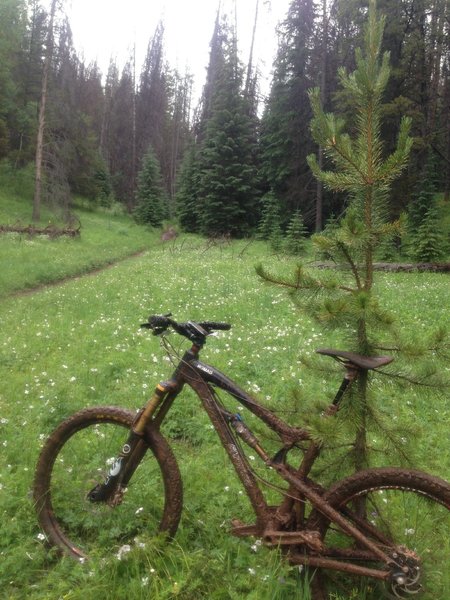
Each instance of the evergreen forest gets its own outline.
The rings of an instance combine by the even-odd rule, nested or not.
[[[301,537],[300,523],[313,514],[292,472],[311,479],[313,493],[337,500],[335,482],[369,467],[415,468],[450,481],[449,415],[449,321],[445,311],[450,261],[450,0],[292,0],[271,36],[278,42],[268,87],[252,45],[261,28],[261,9],[278,0],[243,0],[254,7],[249,57],[243,61],[237,30],[237,1],[216,0],[203,82],[169,64],[165,22],[150,23],[145,59],[138,65],[133,46],[123,64],[113,56],[105,72],[76,48],[67,10],[70,0],[0,0],[0,301],[3,338],[0,342],[0,427],[4,465],[0,471],[0,586],[2,598],[110,600],[116,598],[202,600],[377,600],[410,596],[430,600],[450,599],[448,512],[438,520],[426,506],[386,500],[384,492],[402,492],[404,483],[377,490],[380,514],[355,493],[355,527],[371,518],[366,530],[379,548],[398,538],[400,551],[381,557],[391,571],[366,578],[362,568],[321,569],[335,549],[315,546],[326,534],[333,545],[338,526],[313,527]],[[38,455],[50,433],[68,416],[89,406],[123,406],[132,414],[144,402],[152,406],[156,381],[167,381],[182,345],[158,340],[139,326],[150,312],[201,323],[206,319],[233,325],[208,341],[206,359],[250,391],[249,399],[217,385],[218,414],[228,425],[236,445],[220,438],[230,457],[234,454],[248,467],[240,481],[216,439],[214,425],[186,384],[184,402],[161,407],[154,422],[168,440],[182,471],[185,494],[179,530],[172,544],[146,527],[153,505],[131,488],[109,538],[97,516],[122,502],[125,480],[99,505],[74,487],[116,469],[114,442],[108,445],[107,471],[98,467],[95,449],[83,437],[81,466],[94,456],[92,475],[80,476],[61,428],[52,438],[69,453],[51,463],[68,479],[60,486],[70,525],[97,543],[87,562],[59,556],[39,527],[31,493]],[[348,381],[354,380],[353,356],[329,348],[344,348],[386,366],[385,370],[362,368],[340,406],[332,405],[343,371],[316,349],[346,359]],[[253,512],[244,491],[249,473],[261,487],[274,529],[254,540]],[[252,397],[282,420],[305,431],[314,443],[274,431],[258,420]],[[317,562],[290,564],[280,547],[290,548],[312,547]],[[362,565],[374,557],[355,534],[355,550]],[[416,556],[424,556],[425,589],[415,587],[419,573]],[[285,486],[277,477],[277,464],[289,466]],[[347,540],[338,559],[355,556]],[[249,422],[247,440],[232,423],[242,423]],[[167,397],[171,403],[182,387],[174,386]],[[79,499],[81,521],[70,512]],[[153,480],[145,475],[142,490],[153,488]],[[106,437],[94,427],[94,440]],[[230,535],[230,521],[241,539]],[[171,458],[161,449],[161,462]]]
[[[262,96],[257,62],[251,56],[245,65],[240,58],[234,19],[218,10],[215,23],[211,23],[209,56],[201,99],[193,97],[193,75],[175,70],[166,60],[164,24],[161,20],[150,34],[144,64],[137,67],[132,55],[123,67],[113,58],[104,74],[96,63],[87,63],[75,48],[63,4],[53,0],[45,8],[39,0],[0,0],[0,162],[9,170],[29,169],[35,179],[34,199],[30,198],[30,217],[39,222],[41,201],[69,220],[74,197],[82,196],[95,206],[119,206],[142,222],[157,227],[168,221],[177,222],[182,230],[207,236],[262,237],[279,246],[280,236],[297,229],[305,234],[321,231],[343,215],[348,199],[344,193],[328,189],[312,173],[306,158],[314,154],[319,169],[327,169],[327,155],[311,132],[312,110],[309,91],[318,87],[323,111],[339,114],[351,135],[354,115],[348,95],[339,85],[339,69],[351,72],[355,69],[355,49],[363,45],[363,28],[368,16],[368,0],[293,0],[274,33],[279,45],[273,64],[271,86],[267,97]],[[386,18],[381,51],[388,53],[391,70],[380,108],[383,150],[387,155],[394,150],[402,117],[409,117],[412,145],[407,164],[391,188],[388,205],[389,219],[396,220],[406,213],[410,230],[421,233],[408,252],[415,260],[437,260],[445,256],[445,243],[437,231],[450,191],[450,0],[377,0],[377,11]],[[255,0],[255,32],[259,4]],[[385,248],[386,258],[393,249]]]

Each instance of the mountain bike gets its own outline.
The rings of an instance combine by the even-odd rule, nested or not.
[[[446,481],[423,472],[396,467],[368,468],[338,481],[326,489],[310,478],[312,468],[321,451],[323,442],[314,441],[308,429],[290,425],[214,367],[201,361],[199,355],[209,336],[217,331],[230,329],[230,324],[210,321],[178,323],[169,315],[151,317],[141,326],[160,336],[167,348],[167,333],[172,330],[190,341],[189,348],[178,356],[172,376],[157,385],[151,398],[138,412],[109,405],[83,409],[66,419],[51,433],[42,450],[37,465],[34,484],[34,500],[40,524],[49,542],[73,558],[84,561],[100,547],[107,547],[114,551],[127,540],[137,539],[138,534],[151,532],[169,539],[175,535],[180,519],[183,503],[182,481],[174,453],[161,432],[161,425],[169,421],[169,410],[187,385],[197,395],[237,474],[255,515],[255,522],[245,523],[236,518],[231,520],[231,533],[239,537],[256,536],[265,545],[279,549],[292,564],[306,566],[315,571],[358,576],[376,590],[374,598],[388,597],[401,598],[421,597],[443,600],[449,596],[450,485]],[[340,407],[343,396],[356,379],[393,361],[387,356],[370,357],[333,349],[319,349],[319,353],[337,360],[344,369],[343,380],[324,418],[332,419]],[[248,418],[260,424],[268,431],[275,450],[269,451],[248,423]],[[270,502],[276,494],[279,502]]]

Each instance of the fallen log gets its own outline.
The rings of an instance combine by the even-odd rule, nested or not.
[[[450,262],[442,263],[436,263],[432,262],[424,263],[398,263],[378,262],[373,265],[374,270],[378,271],[393,272],[450,272]],[[329,262],[313,262],[310,266],[323,269],[327,268],[332,269],[348,269],[348,266]]]
[[[58,227],[52,224],[50,224],[45,227],[39,227],[32,224],[26,225],[22,225],[17,223],[13,225],[0,225],[0,233],[14,233],[25,234],[29,236],[41,235],[45,235],[52,239],[62,236],[76,237],[80,236],[81,224],[76,227]]]

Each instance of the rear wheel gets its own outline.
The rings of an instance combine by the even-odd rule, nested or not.
[[[325,498],[355,524],[368,537],[393,558],[395,564],[387,581],[371,579],[351,579],[336,572],[322,573],[322,580],[328,579],[327,588],[331,598],[340,596],[345,589],[345,598],[376,600],[383,598],[418,598],[429,600],[450,598],[450,484],[440,479],[418,471],[389,468],[365,470],[338,483],[325,494]],[[329,551],[328,558],[342,558],[347,556],[350,561],[373,568],[386,569],[385,565],[379,563],[349,537],[340,531],[322,515],[316,513],[311,516],[311,525],[319,529]],[[338,596],[332,595],[333,590]]]
[[[113,507],[104,502],[91,502],[86,495],[98,484],[103,484],[126,439],[135,416],[134,412],[114,407],[99,407],[82,410],[64,421],[50,436],[43,448],[37,466],[34,485],[34,498],[40,523],[50,543],[57,546],[65,553],[77,559],[82,559],[92,554],[118,553],[124,544],[140,543],[139,536],[164,532],[169,536],[174,536],[180,519],[182,504],[182,483],[176,460],[168,444],[159,432],[149,429],[145,433],[145,453],[123,494],[118,494],[119,502]]]

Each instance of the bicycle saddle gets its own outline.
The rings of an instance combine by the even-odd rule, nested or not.
[[[366,370],[375,369],[386,365],[392,362],[394,359],[388,356],[370,357],[361,355],[351,352],[343,351],[332,349],[317,349],[317,353],[333,357],[341,362],[349,362],[359,368]]]

